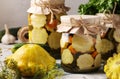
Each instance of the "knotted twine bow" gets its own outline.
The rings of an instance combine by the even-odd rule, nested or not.
[[[120,15],[116,14],[114,14],[115,12],[115,8],[116,10],[117,3],[115,1],[115,7],[114,5],[113,13],[109,12],[107,15],[105,11],[104,13],[107,18],[108,19],[104,19],[104,24],[112,24],[113,28],[118,29],[120,29]]]
[[[70,19],[73,29],[75,27],[80,27],[80,30],[82,34],[90,35],[95,36],[93,35],[101,34],[105,31],[105,27],[103,27],[99,24],[91,24],[82,20],[82,17],[80,20],[76,20],[73,18]]]
[[[55,15],[60,14],[66,14],[67,10],[68,12],[70,8],[65,6],[64,4],[56,4],[58,5],[54,4],[55,5],[51,4],[49,3],[51,2],[47,1],[40,0],[38,1],[34,0],[34,4],[37,6],[42,8],[42,12],[44,13],[43,9],[44,10],[46,8],[48,8],[49,12],[50,10],[51,18],[50,22],[51,24],[53,22],[54,14],[57,14]]]
[[[106,19],[104,19],[104,23],[107,24],[112,24],[113,28],[118,29],[120,29],[120,15],[112,14],[106,15],[106,14],[104,15],[108,18]]]

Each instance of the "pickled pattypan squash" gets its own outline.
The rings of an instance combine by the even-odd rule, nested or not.
[[[15,68],[11,66],[13,66],[13,63],[10,61],[14,60],[15,63],[16,61],[16,65],[20,72],[22,76],[34,76],[36,72],[41,70],[41,72],[42,74],[47,72],[53,69],[56,63],[55,59],[48,54],[48,52],[43,49],[43,48],[36,44],[26,44],[24,45],[15,51],[15,53],[7,57],[5,61],[6,61],[6,65],[11,68]]]

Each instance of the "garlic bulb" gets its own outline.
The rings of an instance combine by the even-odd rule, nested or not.
[[[5,33],[1,39],[1,42],[4,44],[8,44],[15,43],[16,38],[12,35],[10,33],[8,28],[6,24],[5,24],[4,28],[5,26]]]

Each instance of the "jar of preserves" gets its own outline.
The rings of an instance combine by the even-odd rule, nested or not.
[[[103,34],[103,30],[104,31],[99,24],[99,18],[98,16],[88,15],[64,15],[66,16],[61,16],[61,24],[60,24],[56,27],[58,28],[57,31],[58,32],[62,33],[61,40],[60,38],[61,54],[61,65],[64,70],[68,72],[76,73],[81,72],[86,72],[98,70],[101,65],[101,53],[99,53],[96,49],[96,42],[100,40],[98,39],[101,38]]]
[[[31,0],[31,7],[26,11],[29,13],[28,16],[29,34],[29,42],[32,43],[36,43],[40,44],[45,45],[47,46],[47,50],[50,49],[49,53],[55,58],[58,59],[60,58],[60,43],[61,33],[56,32],[56,28],[58,27],[56,27],[60,22],[60,17],[61,15],[65,15],[68,13],[66,13],[69,9],[69,8],[65,6],[64,2],[66,1],[62,0]]]
[[[120,30],[120,15],[116,14],[108,14],[110,13],[106,14],[108,13],[102,14],[104,13],[98,13],[97,16],[100,16],[101,24],[107,27],[108,29],[107,34],[106,32],[105,39],[110,41],[108,42],[112,44],[107,46],[109,46],[109,48],[112,47],[112,49],[110,50],[107,49],[106,51],[100,51],[102,55],[102,59],[104,60],[105,64],[106,62],[108,59],[108,58],[114,56],[112,55],[120,52],[120,48],[119,41],[120,43],[119,39],[120,33],[119,34]]]

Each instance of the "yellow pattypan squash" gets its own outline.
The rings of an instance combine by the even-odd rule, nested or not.
[[[7,66],[12,66],[11,60],[14,60],[16,63],[17,68],[18,68],[22,75],[23,76],[31,76],[35,75],[36,72],[40,70],[42,70],[44,74],[45,73],[49,71],[49,70],[53,69],[56,63],[55,59],[48,54],[48,52],[43,49],[43,48],[36,44],[26,44],[24,45],[15,51],[15,53],[11,55],[6,58],[6,62]]]
[[[105,72],[107,77],[110,79],[120,79],[120,52],[119,54],[115,54],[114,56],[109,58],[107,61],[107,62],[104,67],[104,72]]]

